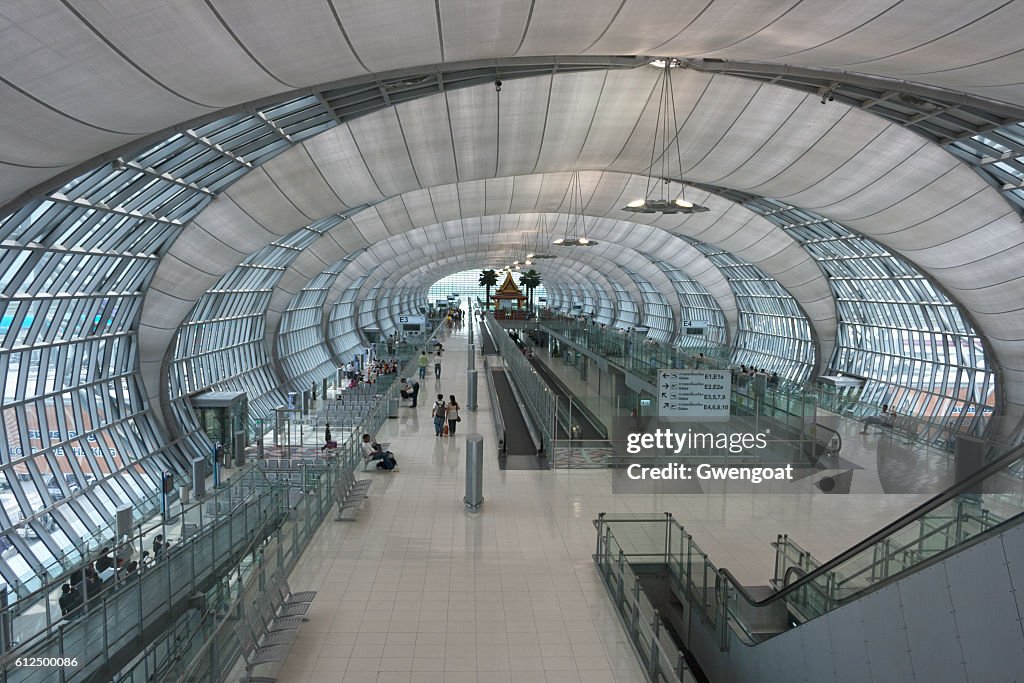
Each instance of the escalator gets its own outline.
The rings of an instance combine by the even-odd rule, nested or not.
[[[486,325],[481,324],[478,327],[481,346],[481,353],[484,355],[498,355],[498,350],[488,330]]]
[[[777,538],[774,576],[768,587],[743,586],[728,569],[715,566],[690,534],[669,515],[653,518],[602,515],[598,520],[598,551],[594,559],[616,604],[621,604],[623,575],[663,575],[672,599],[652,600],[656,627],[671,631],[690,663],[652,672],[664,680],[682,680],[696,670],[707,681],[870,681],[1004,681],[1019,680],[1024,661],[1016,587],[1024,583],[1024,449],[1017,447],[829,561],[821,564],[785,535]]]
[[[490,369],[491,377],[498,404],[495,408],[501,413],[501,420],[505,427],[504,434],[504,452],[501,457],[500,465],[502,469],[546,469],[547,465],[537,458],[538,449],[532,437],[524,416],[522,407],[515,394],[506,372],[501,369]]]

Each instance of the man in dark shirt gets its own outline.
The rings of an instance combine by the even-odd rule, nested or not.
[[[78,607],[79,602],[77,593],[70,584],[66,583],[62,585],[62,593],[58,601],[63,616],[71,618],[75,609]]]
[[[95,563],[96,572],[103,572],[113,567],[114,563],[113,559],[109,554],[109,547],[104,547],[101,551],[100,556]]]
[[[420,386],[419,382],[414,380],[412,386],[411,394],[412,402],[411,407],[414,408],[417,406],[418,396],[420,390]]]

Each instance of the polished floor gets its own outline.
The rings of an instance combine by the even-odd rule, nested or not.
[[[809,485],[804,494],[612,495],[608,470],[517,471],[499,469],[490,405],[481,375],[478,412],[463,410],[456,437],[435,438],[429,412],[432,396],[439,392],[466,400],[466,339],[464,330],[446,341],[444,377],[425,381],[419,409],[403,408],[401,418],[389,422],[378,438],[390,442],[402,470],[398,473],[367,473],[375,479],[368,499],[353,522],[324,522],[290,578],[294,589],[318,589],[317,599],[277,678],[282,681],[524,681],[639,682],[645,679],[591,562],[596,532],[591,522],[599,512],[674,513],[716,564],[727,567],[749,585],[764,585],[772,574],[775,536],[785,532],[820,559],[827,559],[909,509],[924,497],[867,492],[851,496],[824,495]],[[465,433],[483,434],[485,447],[484,506],[479,514],[464,511]],[[870,453],[873,442],[860,441],[855,448]]]

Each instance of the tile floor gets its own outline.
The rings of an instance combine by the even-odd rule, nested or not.
[[[547,471],[503,471],[498,468],[491,410],[481,375],[478,412],[464,410],[455,438],[435,438],[429,413],[432,395],[453,393],[464,403],[466,384],[466,334],[464,330],[446,341],[444,377],[425,381],[420,409],[403,408],[399,419],[389,421],[377,438],[389,442],[400,463],[401,473],[374,473],[370,496],[353,522],[324,522],[289,579],[294,588],[319,590],[311,612],[277,677],[279,681],[524,682],[640,682],[645,680],[591,561],[596,534],[591,522],[599,512],[674,513],[718,565],[729,567],[742,581],[764,585],[772,572],[775,551],[768,544],[784,531],[821,559],[827,559],[906,510],[923,497],[886,495],[832,496],[809,492],[805,494],[612,496],[607,470]],[[484,506],[479,514],[464,511],[465,433],[479,432],[485,439]]]

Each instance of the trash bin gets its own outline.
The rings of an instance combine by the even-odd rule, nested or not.
[[[399,415],[399,399],[396,397],[389,399],[388,417],[391,419],[397,419]]]

